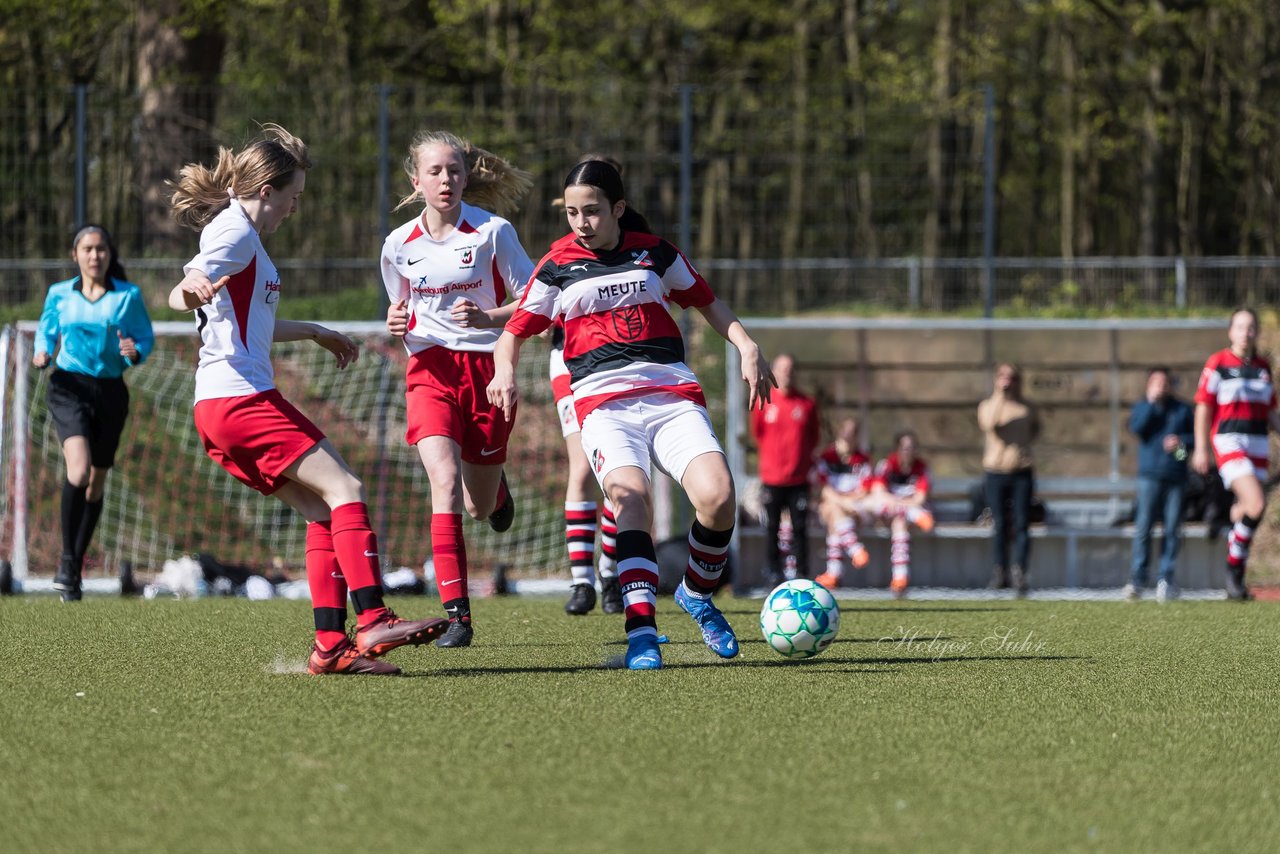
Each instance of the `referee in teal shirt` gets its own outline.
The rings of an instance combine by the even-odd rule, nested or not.
[[[45,301],[34,346],[33,364],[39,369],[55,362],[48,386],[48,407],[62,446],[66,467],[61,503],[62,553],[54,583],[64,602],[80,600],[83,562],[102,511],[105,482],[115,456],[128,412],[129,394],[122,377],[125,370],[146,360],[154,345],[153,329],[139,287],[127,281],[111,235],[100,225],[85,225],[75,235],[72,254],[81,275],[51,286]]]

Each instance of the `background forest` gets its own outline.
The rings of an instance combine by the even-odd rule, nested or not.
[[[223,0],[0,0],[0,258],[63,257],[73,224],[75,83],[88,83],[89,217],[113,224],[129,257],[183,255],[192,241],[167,219],[164,183],[184,161],[212,158],[218,144],[236,145],[252,134],[255,121],[279,121],[310,140],[319,162],[307,194],[325,213],[279,235],[273,255],[304,258],[368,257],[377,251],[388,212],[377,209],[379,170],[389,169],[393,200],[407,188],[398,163],[414,130],[435,125],[457,130],[536,173],[538,188],[514,220],[534,254],[561,229],[549,205],[568,166],[584,149],[606,149],[627,161],[631,200],[666,232],[681,224],[678,178],[683,94],[688,98],[693,157],[690,248],[701,259],[972,257],[982,253],[984,85],[994,94],[996,255],[1009,257],[1276,255],[1280,228],[1275,127],[1279,113],[1280,5],[1260,0],[1161,2],[1058,0],[1008,3],[906,0],[600,0],[589,4],[536,0],[329,0],[230,2]],[[386,106],[390,164],[379,154],[379,103]]]

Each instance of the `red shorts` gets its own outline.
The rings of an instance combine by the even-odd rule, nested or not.
[[[514,421],[505,421],[501,410],[488,403],[486,390],[495,373],[492,353],[449,350],[435,345],[410,357],[406,376],[407,424],[406,440],[412,446],[429,436],[446,436],[460,446],[462,459],[470,464],[491,465],[504,463],[507,455],[507,444]]]
[[[195,404],[195,424],[208,456],[239,480],[265,495],[271,495],[290,480],[282,472],[325,437],[324,433],[276,390],[276,389],[250,395],[202,400]]]

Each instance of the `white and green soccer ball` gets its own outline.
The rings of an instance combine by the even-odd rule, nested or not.
[[[839,631],[840,615],[836,600],[829,590],[811,580],[797,579],[785,582],[771,591],[766,598],[760,615],[760,627],[765,640],[775,651],[788,658],[798,659],[812,657],[828,647],[836,637]]]

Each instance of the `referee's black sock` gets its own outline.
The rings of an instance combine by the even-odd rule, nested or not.
[[[83,513],[76,536],[74,555],[78,565],[82,565],[102,513],[105,499],[101,498],[96,501],[89,501],[86,496],[83,509]]]
[[[65,480],[62,489],[61,512],[62,536],[62,554],[64,559],[73,559],[77,552],[76,546],[87,502],[87,486],[78,487]]]

